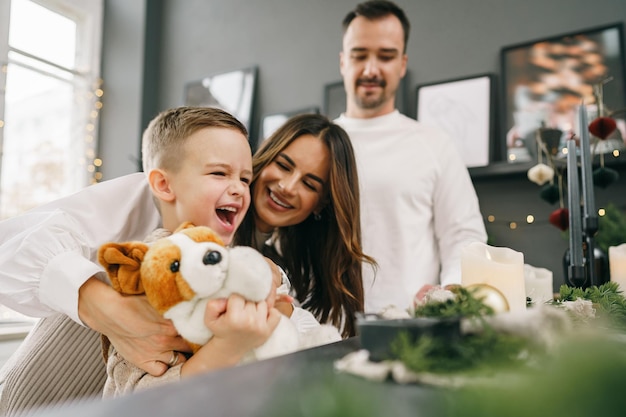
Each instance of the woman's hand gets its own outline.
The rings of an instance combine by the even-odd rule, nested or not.
[[[266,300],[269,308],[273,307],[288,317],[291,317],[293,310],[293,297],[288,294],[282,293],[278,295],[277,290],[282,284],[282,274],[279,268],[273,261],[266,257],[265,259],[270,266],[272,273],[272,286],[269,294]]]
[[[155,310],[151,307],[144,296],[123,296],[108,285],[92,276],[79,290],[79,318],[89,327],[107,336],[120,355],[133,364],[154,376],[160,376],[167,370],[175,352],[191,352],[190,347],[178,334],[171,321],[165,319]],[[184,360],[184,355],[177,353],[179,363]]]

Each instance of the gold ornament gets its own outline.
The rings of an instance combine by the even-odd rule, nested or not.
[[[503,293],[493,286],[486,284],[473,284],[466,287],[476,298],[481,299],[484,304],[492,308],[496,314],[508,311],[510,310],[509,303]]]

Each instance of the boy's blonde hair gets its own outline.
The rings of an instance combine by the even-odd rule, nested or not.
[[[217,108],[203,107],[190,107],[184,106],[166,110],[158,114],[149,124],[142,137],[142,148],[143,170],[147,175],[152,169],[159,168],[174,172],[179,170],[185,158],[183,151],[183,146],[187,138],[200,129],[211,127],[233,129],[240,131],[247,139],[248,135],[246,127],[232,115],[225,111]]]

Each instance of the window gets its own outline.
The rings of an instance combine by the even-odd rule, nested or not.
[[[97,124],[102,95],[100,75],[103,0],[0,0],[0,220],[19,214],[31,208],[74,192],[97,180],[99,161],[95,154],[97,142]],[[12,315],[0,306],[0,322],[10,319]]]
[[[31,208],[76,191],[97,179],[96,137],[98,115],[101,105],[100,61],[102,14],[102,0],[13,0],[2,2],[0,32],[0,56],[1,65],[0,88],[0,144],[2,151],[0,162],[0,220],[22,213]]]

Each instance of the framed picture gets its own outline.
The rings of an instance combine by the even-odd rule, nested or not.
[[[346,109],[346,96],[343,81],[337,81],[324,85],[324,97],[323,114],[333,120],[340,116]],[[406,85],[409,74],[408,71],[400,82],[396,96],[395,106],[401,113],[405,113],[406,103]]]
[[[270,136],[290,118],[293,116],[301,114],[312,113],[319,114],[319,108],[314,106],[303,108],[298,110],[286,112],[269,114],[262,117],[261,122],[260,134],[256,146],[257,149],[262,142]]]
[[[506,159],[510,162],[533,160],[536,153],[535,135],[538,128],[543,127],[558,129],[563,132],[561,148],[569,134],[579,132],[577,113],[580,105],[584,102],[592,120],[597,113],[594,86],[605,81],[603,99],[607,112],[623,108],[625,95],[624,70],[623,24],[619,23],[565,34],[506,47],[501,50],[501,70],[503,102],[502,135],[505,140]]]
[[[208,76],[200,80],[188,83],[185,87],[184,104],[190,106],[197,106],[216,107],[227,111],[233,115],[246,126],[249,132],[251,127],[255,88],[257,76],[257,67],[251,67]]]
[[[495,118],[495,74],[482,74],[473,76],[433,83],[418,85],[416,89],[417,101],[417,120],[425,124],[436,126],[446,131],[457,145],[467,167],[487,166],[492,160],[494,152]]]

